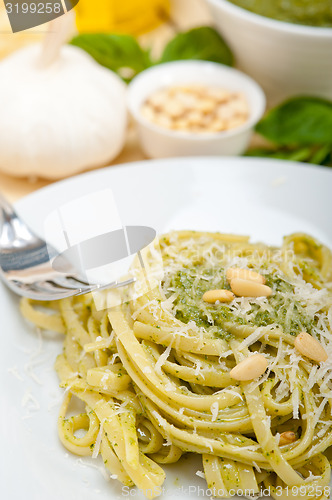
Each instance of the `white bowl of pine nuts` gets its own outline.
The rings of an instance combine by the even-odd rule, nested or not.
[[[143,72],[134,79],[129,86],[128,98],[129,110],[137,123],[141,146],[146,155],[153,158],[162,158],[179,156],[240,155],[247,149],[254,127],[264,113],[266,103],[263,91],[256,82],[238,70],[212,62],[188,60],[157,65]]]

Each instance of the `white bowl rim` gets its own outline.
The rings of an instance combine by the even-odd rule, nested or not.
[[[322,27],[298,24],[274,19],[250,11],[240,6],[234,4],[227,0],[206,0],[208,3],[213,4],[217,9],[221,4],[232,13],[237,15],[252,22],[258,25],[263,25],[272,29],[288,32],[301,35],[311,35],[320,38],[332,38],[332,27]]]
[[[219,140],[222,138],[226,138],[235,136],[254,127],[263,115],[266,109],[266,97],[263,90],[257,82],[246,74],[232,67],[210,61],[189,59],[184,60],[161,63],[151,67],[143,71],[136,76],[128,86],[128,106],[130,112],[137,122],[142,123],[151,130],[172,138],[178,138],[189,141]],[[260,102],[255,110],[252,110],[251,116],[244,124],[229,130],[209,133],[208,132],[200,133],[172,130],[159,126],[150,121],[143,116],[140,111],[135,109],[134,97],[133,96],[136,83],[147,77],[150,72],[161,71],[165,71],[170,68],[180,66],[184,65],[203,66],[214,68],[215,71],[224,71],[231,73],[245,81],[253,88]],[[245,94],[245,87],[242,92]]]

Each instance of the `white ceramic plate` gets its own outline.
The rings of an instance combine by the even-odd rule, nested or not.
[[[284,234],[296,231],[307,231],[332,247],[332,169],[262,159],[226,158],[211,158],[204,158],[149,161],[95,171],[47,187],[29,196],[17,204],[18,211],[33,228],[42,235],[45,216],[61,204],[79,196],[109,187],[113,190],[124,224],[140,224],[155,227],[159,233],[172,229],[193,229],[251,234],[253,240],[263,240],[271,244],[280,244]],[[0,284],[0,361],[1,437],[0,460],[2,498],[9,500],[68,500],[115,499],[130,496],[115,480],[105,481],[100,470],[93,469],[101,465],[99,460],[82,459],[67,454],[58,441],[56,423],[61,394],[53,367],[56,354],[61,351],[61,336],[46,333],[41,337],[22,320],[18,308],[18,299]],[[194,474],[203,467],[198,460],[182,459],[181,465],[167,466],[166,499],[207,496],[205,481]]]

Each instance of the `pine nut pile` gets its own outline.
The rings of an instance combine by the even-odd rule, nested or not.
[[[199,133],[211,133],[225,131],[236,128],[244,124],[249,118],[249,109],[248,102],[245,95],[240,92],[233,92],[220,88],[195,85],[187,85],[185,86],[175,86],[161,89],[152,94],[144,103],[141,109],[142,115],[148,120],[161,127],[184,132]]]

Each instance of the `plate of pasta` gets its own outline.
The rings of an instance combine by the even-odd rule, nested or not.
[[[52,303],[38,303],[26,299],[20,300],[1,285],[0,294],[2,346],[1,353],[1,379],[3,442],[0,463],[7,479],[1,490],[8,500],[24,495],[27,500],[62,499],[174,498],[209,497],[222,498],[329,499],[332,453],[332,227],[330,222],[332,174],[328,169],[274,160],[250,158],[191,158],[142,162],[120,167],[111,167],[56,183],[19,201],[16,209],[39,234],[43,234],[43,221],[58,205],[107,186],[112,189],[123,223],[152,226],[159,235],[130,265],[136,279],[127,288],[87,295]]]

